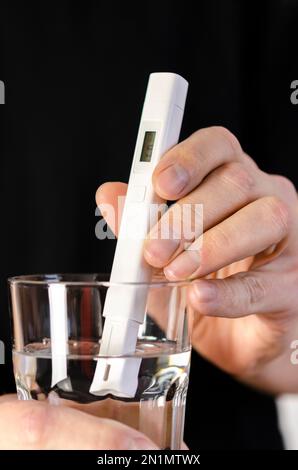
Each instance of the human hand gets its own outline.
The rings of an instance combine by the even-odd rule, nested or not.
[[[0,450],[15,450],[19,449],[30,450],[44,449],[49,450],[87,450],[139,450],[158,449],[147,437],[133,429],[118,422],[107,419],[98,418],[69,407],[50,405],[33,400],[27,401],[19,401],[13,396],[2,396],[0,400]]]
[[[170,208],[172,216],[167,220],[174,220],[180,217],[182,204],[203,204],[204,211],[203,224],[203,241],[199,250],[185,249],[185,239],[153,239],[152,233],[159,233],[162,221],[152,229],[144,246],[144,255],[147,262],[157,269],[162,269],[168,280],[195,279],[189,291],[188,301],[197,312],[193,335],[193,346],[204,356],[221,368],[244,381],[274,393],[298,390],[298,380],[290,362],[290,342],[298,337],[297,301],[298,261],[298,207],[296,191],[292,183],[282,176],[268,174],[260,170],[252,159],[244,153],[237,139],[226,128],[212,127],[198,131],[166,153],[155,170],[153,180],[155,190],[163,199],[177,201]],[[126,185],[122,183],[107,183],[99,188],[96,199],[99,206],[107,203],[117,207],[117,198],[126,194]],[[107,220],[116,233],[117,229],[110,221],[107,213]],[[191,247],[200,246],[198,238]]]

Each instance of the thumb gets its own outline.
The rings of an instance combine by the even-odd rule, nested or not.
[[[119,230],[122,215],[124,200],[127,190],[127,184],[119,182],[109,182],[105,183],[99,187],[96,193],[96,201],[102,215],[115,235],[117,235]]]
[[[23,401],[13,401],[9,397],[0,401],[0,450],[22,449],[71,450],[77,449],[94,450],[102,450],[107,449],[114,450],[157,449],[156,445],[141,433],[121,423],[109,419],[99,418],[65,406],[55,406],[33,400]]]

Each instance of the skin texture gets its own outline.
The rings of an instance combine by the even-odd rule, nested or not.
[[[129,427],[112,420],[95,417],[91,415],[66,406],[55,406],[35,401],[17,401],[15,396],[0,397],[0,450],[17,449],[34,450],[38,449],[55,450],[65,449],[70,450],[82,449],[87,450],[102,450],[106,449],[115,450],[158,449],[155,445],[143,435]]]
[[[298,204],[295,186],[283,176],[268,174],[260,170],[252,159],[244,153],[236,137],[223,127],[212,127],[199,130],[165,154],[153,173],[153,183],[156,193],[165,200],[176,201],[171,207],[169,220],[173,221],[180,217],[179,205],[184,204],[203,204],[203,238],[193,239],[191,249],[185,250],[185,239],[153,239],[160,231],[161,219],[157,226],[153,227],[144,245],[145,260],[169,280],[195,279],[188,293],[188,302],[196,312],[193,336],[193,347],[219,367],[246,383],[273,394],[298,391],[298,374],[291,360],[291,342],[298,339],[297,307],[298,303]],[[122,183],[107,183],[98,188],[96,200],[112,230],[117,234],[119,223],[106,208],[110,205],[117,211],[118,197],[126,195],[126,185]]]

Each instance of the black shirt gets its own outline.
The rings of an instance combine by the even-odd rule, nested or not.
[[[298,109],[290,101],[290,83],[298,78],[296,48],[296,26],[298,7],[295,0],[276,0],[257,2],[233,0],[222,1],[178,2],[164,0],[150,3],[120,2],[87,2],[76,6],[68,2],[30,7],[28,3],[18,7],[0,3],[0,78],[6,84],[6,105],[0,107],[0,194],[1,216],[0,273],[0,338],[8,343],[9,333],[6,280],[7,276],[25,273],[106,271],[110,269],[115,245],[114,241],[98,241],[93,233],[96,223],[94,194],[100,183],[109,180],[127,180],[148,74],[154,71],[170,71],[179,73],[189,81],[190,85],[181,138],[200,128],[212,125],[223,125],[235,133],[244,148],[264,170],[289,176],[293,181],[297,180],[295,146]],[[209,449],[280,448],[282,444],[277,425],[276,411],[273,399],[240,384],[193,352],[193,359],[186,422],[186,441],[192,448]],[[9,349],[7,345],[7,365],[0,365],[0,391],[4,393],[14,389]]]

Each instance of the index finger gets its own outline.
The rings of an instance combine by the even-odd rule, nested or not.
[[[243,154],[241,147],[236,137],[225,128],[216,126],[199,130],[183,141],[171,149],[162,157],[153,174],[153,183],[156,193],[166,200],[176,200],[182,197],[199,185],[206,175],[218,167],[226,163],[239,160]]]

